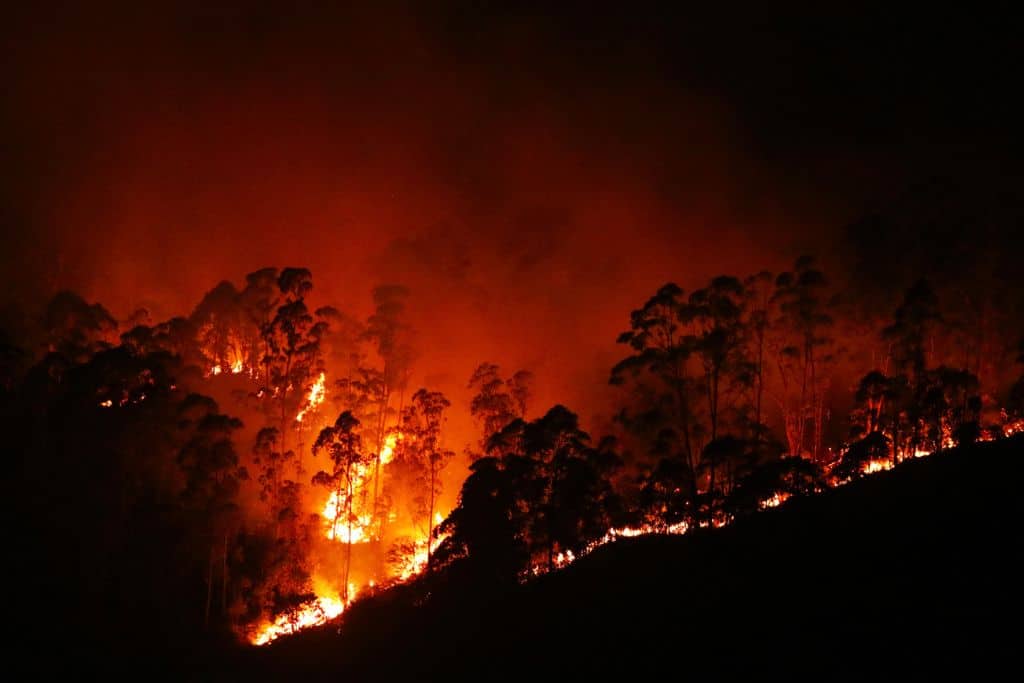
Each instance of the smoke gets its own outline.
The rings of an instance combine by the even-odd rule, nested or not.
[[[26,302],[68,287],[106,305],[119,317],[146,306],[156,320],[187,312],[221,278],[240,283],[245,273],[267,265],[303,265],[313,270],[317,300],[365,317],[373,285],[396,281],[412,288],[411,312],[421,348],[416,380],[458,394],[478,361],[530,369],[538,376],[537,410],[560,401],[600,420],[608,369],[618,356],[614,336],[628,325],[628,313],[666,280],[691,288],[714,274],[785,267],[800,252],[825,250],[849,215],[850,200],[836,189],[842,180],[794,175],[783,157],[767,158],[730,100],[686,76],[700,71],[702,58],[718,77],[731,74],[704,38],[667,65],[663,51],[678,38],[666,30],[647,32],[657,21],[628,23],[607,46],[596,29],[511,11],[488,21],[466,8],[423,13],[395,9],[333,10],[308,16],[219,5],[212,8],[105,9],[49,17],[19,16],[10,24],[8,98],[2,111],[10,162],[5,170],[5,221],[13,227],[4,263],[5,292]],[[686,25],[686,36],[698,38],[702,27]]]

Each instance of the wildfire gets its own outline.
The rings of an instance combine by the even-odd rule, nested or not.
[[[326,394],[325,384],[326,378],[325,372],[321,372],[318,378],[309,390],[305,404],[296,416],[295,421],[302,422],[305,415],[323,402]]]
[[[892,461],[888,459],[882,460],[869,460],[862,470],[866,474],[872,474],[881,471],[890,470],[893,466]]]
[[[370,541],[372,537],[371,530],[373,523],[372,510],[362,510],[359,502],[363,498],[353,498],[353,519],[350,526],[344,515],[344,493],[331,492],[321,512],[326,524],[326,538],[346,543],[362,543]],[[404,437],[400,432],[391,432],[385,439],[380,452],[380,463],[382,467],[392,461],[396,443]],[[372,475],[372,466],[365,464],[359,464],[356,469],[353,479],[354,483],[353,492],[361,490]]]
[[[306,628],[320,625],[341,615],[345,608],[344,602],[335,597],[319,597],[314,600],[300,606],[294,610],[280,615],[273,621],[262,626],[251,639],[252,644],[259,646],[265,645],[284,635],[289,635]]]
[[[251,639],[254,645],[264,645],[282,636],[325,623],[341,615],[347,605],[335,594],[328,591],[315,599],[263,625]],[[602,546],[620,539],[649,535],[684,535],[693,527],[683,521],[671,525],[655,524],[611,528],[600,538],[592,542],[577,553],[567,550],[556,552],[549,562],[534,564],[522,578],[543,574],[550,569],[561,569]],[[414,544],[412,549],[394,569],[392,580],[398,583],[406,582],[424,571],[428,560],[427,541],[423,539]],[[343,502],[336,493],[331,493],[321,512],[327,523],[326,537],[348,542],[349,526],[338,514],[339,506]],[[370,529],[373,521],[371,515],[360,512],[353,522],[351,532],[353,544],[371,541]],[[392,460],[397,442],[403,438],[402,433],[392,432],[385,440],[380,452],[380,461],[383,466]],[[865,464],[863,472],[869,474],[890,470],[894,467],[892,459],[874,459]],[[786,492],[778,492],[758,504],[761,510],[780,506],[791,496]],[[1002,432],[1006,436],[1024,432],[1024,419],[1005,423]],[[723,516],[699,523],[701,527],[721,527],[731,523],[731,518]],[[369,466],[362,466],[357,475],[357,481],[361,487],[370,476]],[[445,535],[431,540],[430,547],[431,553],[444,540]],[[356,586],[349,584],[349,605],[356,595]],[[926,457],[933,452],[917,449],[913,457]],[[443,521],[444,515],[437,511],[433,520],[435,525]],[[309,404],[315,395],[323,396],[311,390]],[[953,444],[943,438],[943,448]],[[371,579],[366,586],[373,588],[376,584]],[[337,529],[333,526],[338,516]]]
[[[404,582],[421,573],[425,570],[428,560],[427,544],[425,539],[415,542],[414,551],[402,560],[404,561],[395,567],[395,579],[399,582]],[[448,534],[443,534],[431,540],[429,553],[433,553]],[[440,513],[436,513],[434,518],[435,524],[439,524],[444,519]]]
[[[770,508],[777,507],[787,500],[791,496],[787,493],[783,492],[777,492],[769,498],[760,502],[759,508],[763,510]]]

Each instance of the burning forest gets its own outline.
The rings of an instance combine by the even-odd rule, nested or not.
[[[660,598],[679,587],[618,584],[632,558],[670,584],[677,569],[692,581],[672,608],[680,643],[760,643],[767,624],[829,605],[821,630],[844,634],[844,613],[868,592],[889,597],[867,621],[874,645],[836,646],[833,661],[842,670],[849,651],[878,650],[919,579],[944,598],[901,632],[925,633],[961,603],[990,559],[950,566],[941,584],[909,558],[936,518],[960,531],[942,542],[968,544],[985,535],[942,518],[959,494],[932,501],[928,492],[968,473],[973,454],[1019,452],[1024,426],[1024,294],[1019,271],[1024,208],[1011,144],[1022,116],[998,95],[1016,74],[1000,72],[1017,37],[982,20],[828,11],[827,16],[691,15],[673,2],[642,9],[499,8],[502,3],[442,3],[428,7],[330,7],[304,12],[183,3],[171,8],[65,10],[53,17],[21,10],[6,23],[1,71],[10,94],[0,107],[6,173],[1,188],[0,401],[12,493],[13,616],[44,654],[67,648],[69,662],[210,664],[330,660],[332,643],[388,642],[397,659],[486,660],[475,621],[516,637],[557,621],[538,596],[575,601],[577,621],[529,648],[558,658],[573,650],[558,639],[601,623],[590,652],[624,654],[626,631],[654,630]],[[786,546],[816,520],[862,520],[900,496],[894,481],[925,501],[850,532],[850,547],[872,552],[874,539],[901,530],[876,567],[812,554],[833,541],[828,530]],[[607,621],[591,605],[629,603]],[[1001,484],[1012,468],[990,465],[986,477]],[[777,583],[789,602],[763,601]],[[663,652],[643,656],[676,672]],[[351,675],[375,668],[368,654]]]
[[[75,510],[95,493],[104,497],[103,516],[90,522],[135,530],[176,546],[183,614],[200,632],[220,632],[256,646],[341,618],[354,601],[415,580],[427,588],[434,574],[513,583],[555,570],[616,539],[713,527],[955,446],[1009,437],[1024,429],[1023,377],[996,375],[982,382],[983,366],[949,365],[971,355],[972,331],[951,323],[935,289],[922,280],[906,291],[889,321],[857,340],[879,360],[852,385],[848,418],[835,417],[837,371],[850,349],[839,349],[842,309],[823,272],[804,256],[787,273],[718,277],[689,293],[668,283],[624,319],[630,327],[617,338],[624,357],[610,369],[610,383],[621,391],[615,433],[592,439],[574,412],[561,405],[538,411],[532,404],[533,374],[483,362],[466,379],[471,401],[457,408],[439,391],[411,385],[415,360],[405,287],[381,286],[373,290],[374,311],[363,323],[328,305],[313,308],[313,275],[305,268],[265,268],[248,274],[241,289],[226,281],[211,289],[189,316],[123,328],[102,306],[62,292],[48,305],[45,349],[18,381],[8,380],[8,397],[31,396],[74,442],[41,440],[46,457],[24,463],[30,473],[43,479],[74,471],[75,495],[50,501],[48,523],[84,529]],[[456,408],[469,412],[479,430],[470,439],[449,429],[447,416]],[[99,452],[109,468],[96,471]],[[107,495],[116,484],[116,507]]]

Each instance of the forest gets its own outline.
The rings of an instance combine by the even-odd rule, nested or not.
[[[65,290],[3,332],[1,394],[16,483],[12,498],[26,527],[13,556],[27,603],[25,630],[44,639],[53,635],[55,614],[82,652],[163,656],[176,652],[257,646],[340,617],[354,603],[404,585],[426,601],[444,585],[464,590],[529,582],[619,538],[711,529],[945,449],[1004,438],[1024,429],[1024,300],[1019,289],[965,277],[933,282],[904,273],[886,281],[907,283],[895,292],[864,284],[865,273],[834,279],[813,258],[802,256],[785,272],[716,276],[687,291],[670,281],[621,317],[620,360],[607,370],[618,399],[609,433],[591,434],[572,407],[534,405],[532,372],[481,358],[465,381],[472,400],[456,406],[440,390],[413,382],[420,357],[409,315],[409,289],[385,283],[371,288],[373,313],[362,320],[317,299],[313,273],[302,267],[267,267],[215,284],[187,315],[154,322],[145,309],[118,320],[102,305]],[[448,420],[456,411],[470,414],[475,433],[455,433]]]

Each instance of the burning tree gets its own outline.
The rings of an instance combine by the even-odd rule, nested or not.
[[[412,497],[412,514],[414,525],[425,526],[426,570],[430,571],[434,519],[437,499],[442,490],[440,474],[454,456],[454,451],[442,447],[442,429],[445,419],[445,412],[451,404],[441,393],[421,388],[414,394],[410,405],[403,410],[401,424],[401,437],[393,465],[400,477],[405,479],[417,493]]]
[[[348,602],[354,523],[357,521],[353,512],[353,505],[356,483],[359,478],[361,469],[367,465],[369,459],[362,451],[362,441],[358,431],[360,423],[349,411],[340,414],[334,424],[321,430],[313,446],[314,456],[325,451],[332,466],[330,471],[320,470],[312,479],[313,484],[323,487],[334,493],[336,503],[332,530],[336,535],[339,521],[344,521],[347,529],[345,570],[342,578],[344,603]]]
[[[376,407],[375,411],[376,421],[371,427],[374,442],[373,467],[373,510],[376,515],[379,507],[381,459],[388,430],[388,421],[392,396],[399,391],[398,414],[402,409],[404,390],[407,386],[413,359],[413,352],[410,339],[412,330],[406,319],[405,310],[409,291],[401,285],[382,285],[374,288],[372,293],[376,309],[366,322],[364,337],[373,343],[383,363],[383,370],[373,376],[378,383],[372,387]]]
[[[282,448],[286,447],[288,430],[295,416],[299,414],[303,403],[319,403],[308,401],[312,390],[323,370],[320,349],[320,339],[326,331],[327,323],[312,316],[305,303],[305,297],[312,289],[312,275],[305,268],[284,268],[278,278],[278,286],[284,301],[277,309],[275,315],[263,329],[263,336],[267,351],[264,361],[269,384],[269,399],[276,399],[279,414]],[[303,468],[300,443],[297,473],[301,476]],[[301,428],[301,418],[296,420]]]

